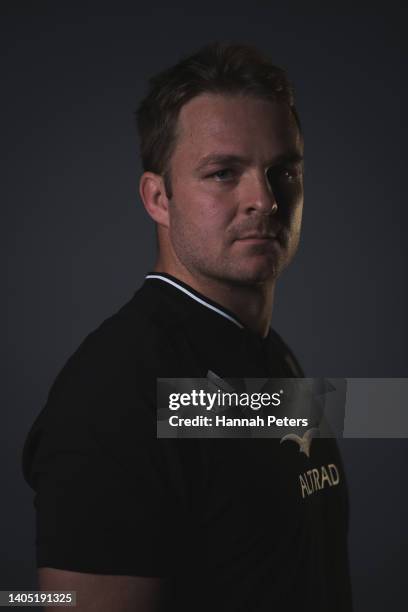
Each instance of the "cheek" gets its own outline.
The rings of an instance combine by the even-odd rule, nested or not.
[[[284,189],[274,191],[277,203],[278,203],[278,214],[288,223],[294,222],[302,215],[303,199],[303,190],[301,186],[291,186],[293,187],[288,186]]]
[[[292,238],[295,241],[296,245],[299,241],[301,231],[303,210],[303,197],[300,197],[293,205],[289,222],[290,231]]]
[[[189,227],[197,233],[212,235],[215,233],[224,232],[234,218],[234,210],[229,201],[225,198],[214,194],[200,193],[196,190],[188,197],[179,202],[174,211],[175,215],[185,228]]]
[[[294,212],[293,219],[293,229],[295,233],[300,233],[302,221],[303,206],[300,203],[299,205]]]
[[[207,203],[207,205],[201,208],[200,213],[200,218],[203,224],[209,227],[218,228],[225,230],[233,216],[230,212],[230,209],[221,202],[219,201],[212,201]]]

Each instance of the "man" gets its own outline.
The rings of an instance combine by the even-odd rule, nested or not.
[[[40,589],[76,590],[79,611],[182,610],[263,611],[299,609],[330,612],[351,610],[347,557],[347,500],[341,463],[334,440],[313,440],[308,452],[301,453],[297,444],[268,439],[156,439],[156,378],[206,377],[210,371],[225,380],[243,377],[302,377],[302,372],[293,354],[270,326],[275,287],[280,274],[293,258],[299,242],[303,201],[303,141],[291,89],[284,72],[247,46],[212,44],[152,79],[149,93],[137,112],[144,172],[140,181],[140,197],[157,227],[158,253],[155,268],[129,303],[91,334],[67,363],[51,389],[47,404],[35,423],[25,446],[24,461],[26,479],[36,491],[37,529],[37,555]],[[326,487],[305,486],[305,475],[328,473],[329,465],[337,474]]]

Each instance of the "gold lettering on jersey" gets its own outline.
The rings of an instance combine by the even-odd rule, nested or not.
[[[337,485],[339,483],[340,477],[339,472],[337,468],[334,464],[329,464],[328,466],[331,476],[333,486]]]
[[[303,498],[325,488],[326,486],[330,487],[337,486],[340,481],[340,472],[335,464],[330,463],[326,466],[323,465],[318,468],[311,469],[299,475],[299,479],[302,497]]]

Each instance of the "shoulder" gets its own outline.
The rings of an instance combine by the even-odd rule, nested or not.
[[[30,430],[23,451],[23,468],[26,479],[31,480],[29,474],[34,463],[38,467],[46,454],[48,462],[50,456],[65,449],[69,453],[83,454],[91,452],[114,452],[119,455],[130,452],[136,439],[145,441],[156,437],[156,378],[167,365],[177,363],[177,346],[164,317],[160,316],[160,307],[150,304],[139,290],[132,299],[88,335],[62,368],[50,389],[46,403]]]
[[[130,300],[115,313],[103,321],[99,326],[86,336],[77,349],[70,357],[58,375],[50,391],[50,396],[61,390],[65,392],[79,384],[82,392],[89,391],[94,393],[99,389],[104,391],[111,382],[120,381],[123,385],[128,379],[143,378],[142,375],[159,371],[162,364],[171,361],[171,356],[177,349],[176,336],[163,313],[159,303],[153,304],[140,289]]]

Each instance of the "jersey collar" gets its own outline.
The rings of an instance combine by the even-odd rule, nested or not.
[[[166,273],[151,273],[146,275],[146,279],[155,279],[169,284],[188,296],[203,306],[217,313],[234,324],[241,329],[245,329],[245,327],[233,313],[223,308],[218,304],[210,300],[205,296],[201,294],[183,282]]]

